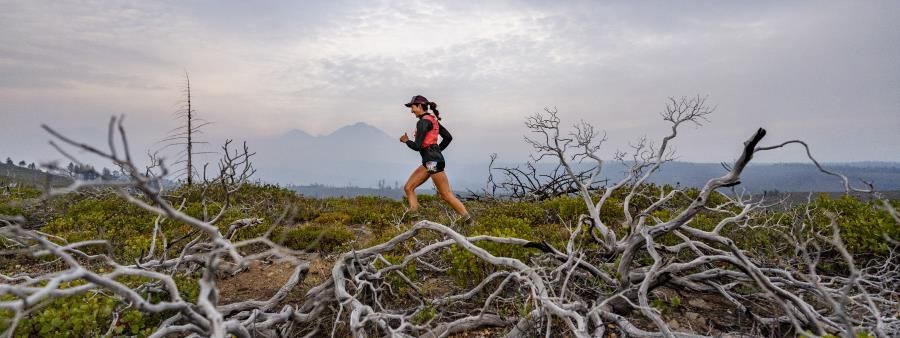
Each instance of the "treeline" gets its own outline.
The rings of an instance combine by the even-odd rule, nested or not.
[[[112,169],[105,167],[99,170],[93,166],[88,164],[76,164],[70,161],[65,167],[58,170],[53,170],[51,174],[60,175],[75,179],[88,180],[115,180],[123,177],[124,175],[121,170]],[[6,157],[5,164],[9,166],[17,166],[22,168],[44,172],[49,172],[43,168],[38,167],[34,162],[28,163],[21,159],[17,164],[11,157]]]
[[[18,166],[21,167],[30,169],[35,170],[37,170],[35,163],[31,162],[32,163],[27,163],[23,160],[22,160],[18,162]],[[7,157],[5,163],[8,165],[16,165],[16,163],[9,157]]]

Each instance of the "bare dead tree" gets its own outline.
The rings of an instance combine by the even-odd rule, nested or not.
[[[557,164],[553,170],[541,171],[537,168],[538,161],[527,161],[523,166],[507,167],[495,167],[493,164],[496,159],[496,154],[493,154],[489,165],[489,175],[485,187],[479,192],[468,190],[469,200],[503,199],[540,201],[550,199],[554,197],[579,193],[577,182],[586,180],[595,168],[577,171],[574,177],[568,174],[561,164]],[[602,187],[603,181],[592,182],[589,189],[595,191]],[[503,179],[498,183],[493,179],[493,170],[502,173]]]
[[[185,87],[183,91],[184,96],[184,100],[181,104],[181,108],[175,113],[175,117],[181,121],[181,125],[169,131],[165,137],[157,143],[162,146],[150,155],[151,158],[160,157],[159,153],[164,151],[168,148],[180,149],[173,155],[174,160],[172,164],[174,166],[184,165],[183,169],[177,169],[170,174],[175,177],[184,177],[188,186],[193,184],[195,176],[201,176],[196,167],[195,159],[195,155],[208,154],[213,154],[213,152],[197,151],[196,146],[203,144],[208,144],[208,142],[198,140],[198,134],[203,134],[203,128],[212,123],[197,116],[197,112],[192,105],[192,98],[189,74],[185,73]]]

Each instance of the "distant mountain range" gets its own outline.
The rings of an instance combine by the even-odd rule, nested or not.
[[[394,198],[402,197],[402,186],[409,174],[419,164],[419,156],[379,129],[364,123],[357,123],[339,129],[328,135],[314,136],[300,130],[294,130],[283,134],[248,142],[256,154],[253,161],[258,171],[254,179],[286,186],[305,195],[317,197],[366,195],[379,195]],[[811,163],[752,163],[744,170],[739,188],[754,192],[841,192],[843,188],[840,180],[817,170]],[[878,191],[900,191],[900,162],[863,162],[823,164],[827,169],[847,176],[855,186],[862,186],[861,180],[872,182]],[[672,162],[664,165],[649,181],[655,183],[699,187],[711,178],[720,176],[726,172],[720,164],[706,163]],[[447,170],[454,192],[464,195],[467,189],[478,191],[485,186],[488,162],[465,162],[457,160]],[[0,183],[16,182],[31,185],[45,185],[49,176],[53,186],[67,185],[72,180],[68,177],[51,176],[36,170],[0,163]],[[619,180],[626,169],[622,164],[608,161],[599,179]],[[547,163],[537,165],[538,170],[546,172],[553,169],[554,165]],[[427,183],[419,188],[422,193],[433,192],[433,184]],[[494,171],[495,182],[503,179],[502,172]],[[516,166],[510,163],[495,163],[495,166]]]
[[[294,130],[278,135],[248,140],[248,144],[256,154],[252,162],[258,170],[254,179],[287,186],[291,185],[314,195],[328,196],[326,187],[352,187],[359,188],[392,187],[395,191],[386,191],[386,195],[396,195],[410,174],[420,162],[419,155],[376,127],[363,123],[356,123],[341,128],[327,135],[315,136],[300,130]],[[753,192],[769,191],[792,192],[836,192],[844,189],[838,179],[820,172],[810,163],[751,163],[743,173],[740,187]],[[827,169],[847,175],[856,186],[863,180],[874,183],[879,191],[900,191],[900,162],[871,162],[833,163],[823,164]],[[656,183],[679,184],[683,186],[702,186],[708,179],[722,175],[725,171],[719,163],[672,162],[664,165],[650,181]],[[468,189],[479,190],[484,186],[488,174],[486,161],[479,159],[449,158],[447,173],[455,191],[461,193]],[[15,181],[32,183],[45,182],[45,174],[16,166],[1,164],[0,177],[16,177]],[[605,164],[601,179],[618,180],[626,169],[621,164],[610,161]],[[53,177],[53,185],[63,185],[67,178]],[[554,166],[549,163],[537,165],[539,170],[551,170]],[[495,163],[495,166],[515,166],[515,163]],[[494,171],[495,180],[502,180],[502,173]],[[432,189],[431,183],[426,183],[420,189]],[[354,191],[339,194],[359,194],[366,190]]]
[[[795,163],[759,163],[755,164],[751,162],[745,169],[741,176],[741,187],[753,192],[766,191],[797,192],[830,192],[843,191],[841,179],[821,172],[813,164]],[[858,163],[845,163],[823,164],[828,170],[846,175],[850,180],[851,185],[857,187],[864,187],[861,180],[873,183],[878,190],[887,191],[900,190],[900,163],[887,163],[862,162]],[[664,166],[652,181],[659,183],[679,183],[685,186],[702,186],[711,178],[720,176],[726,172],[720,164],[674,162]]]
[[[391,186],[398,183],[402,186],[410,173],[419,164],[419,155],[376,127],[361,122],[343,127],[328,135],[314,136],[300,130],[294,130],[280,135],[251,141],[250,145],[257,153],[255,164],[258,169],[257,178],[265,181],[296,185],[309,185],[316,184],[335,186],[374,187],[380,180]],[[805,192],[810,191],[842,191],[842,186],[837,178],[819,172],[812,164],[798,163],[751,163],[744,172],[741,187],[751,191]],[[900,162],[864,162],[824,164],[828,169],[847,175],[858,185],[860,179],[873,182],[879,190],[900,190]],[[719,163],[704,163],[673,162],[664,165],[651,181],[657,183],[680,184],[684,186],[702,186],[709,179],[723,174],[724,170]],[[456,160],[447,170],[455,191],[483,188],[487,175],[487,161],[464,161]],[[619,163],[608,162],[604,169],[604,176],[611,179],[619,178],[624,169]],[[551,164],[538,166],[545,170],[553,169]],[[496,165],[515,166],[510,163]]]
[[[300,130],[293,130],[277,136],[247,141],[256,153],[254,164],[258,170],[257,177],[265,181],[276,182],[284,184],[309,184],[316,183],[343,186],[374,186],[379,180],[392,178],[389,182],[392,186],[395,180],[405,179],[417,163],[418,154],[405,148],[402,144],[379,129],[364,123],[357,123],[340,128],[328,135],[314,136]]]
[[[363,123],[356,123],[341,128],[327,135],[315,136],[300,130],[293,130],[279,135],[248,140],[248,144],[256,154],[253,159],[254,165],[258,170],[254,179],[290,187],[307,195],[318,196],[376,194],[395,198],[402,195],[402,186],[410,174],[420,163],[419,155],[376,127]],[[739,187],[754,192],[840,192],[843,188],[839,179],[820,172],[810,163],[752,163],[744,170]],[[900,191],[900,163],[868,161],[864,162],[822,164],[828,169],[846,175],[854,185],[861,186],[861,180],[872,182],[879,191]],[[706,183],[709,179],[724,174],[726,170],[718,163],[670,162],[666,164],[651,178],[649,182],[698,187]],[[447,172],[455,192],[463,193],[468,189],[478,191],[485,186],[488,162],[480,159],[450,158]],[[32,185],[45,184],[47,175],[35,170],[0,163],[0,181],[20,182]],[[619,180],[626,170],[622,164],[608,160],[599,179]],[[53,185],[64,185],[72,179],[55,175],[51,180]],[[536,165],[539,171],[549,171],[555,167],[550,163]],[[434,189],[430,182],[419,188],[424,192]],[[495,166],[513,167],[516,163],[495,163]],[[494,181],[503,179],[502,173],[494,171]]]

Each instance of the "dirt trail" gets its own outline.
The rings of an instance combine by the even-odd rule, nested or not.
[[[276,263],[272,262],[252,261],[248,270],[232,276],[219,279],[218,284],[220,291],[220,304],[249,300],[264,300],[272,297],[289,278],[295,268],[294,264],[287,262]],[[330,275],[331,262],[325,262],[318,254],[309,258],[310,270],[305,280],[293,290],[282,303],[297,303],[301,301],[306,291],[313,286],[317,285]]]

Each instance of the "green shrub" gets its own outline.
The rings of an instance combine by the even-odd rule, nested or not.
[[[551,221],[555,223],[561,221],[576,221],[580,215],[588,213],[587,207],[582,197],[580,196],[560,196],[540,202],[542,206],[551,212]]]
[[[546,222],[552,211],[548,210],[547,206],[538,203],[530,202],[498,202],[489,204],[483,212],[478,215],[480,219],[489,219],[507,217],[512,217],[524,220],[530,224],[541,224]]]
[[[495,268],[486,264],[479,258],[457,245],[453,245],[450,249],[444,253],[444,258],[450,262],[449,274],[461,285],[467,285],[476,284]],[[501,237],[514,237],[534,241],[535,237],[534,233],[535,229],[526,219],[500,215],[490,217],[481,217],[477,225],[469,230],[469,236],[486,235]],[[474,243],[495,256],[509,257],[524,260],[530,255],[538,252],[537,250],[515,245],[484,241]]]
[[[128,308],[114,296],[110,296],[104,293],[87,292],[81,294],[55,299],[22,319],[17,327],[14,337],[99,337],[106,333],[112,323],[113,325],[113,334],[117,336],[127,336],[146,337],[152,334],[158,324],[173,313],[146,314],[132,308]],[[195,276],[176,275],[174,279],[184,300],[195,300],[199,292],[199,286]],[[116,280],[122,283],[134,287],[150,280],[137,277],[124,277]],[[13,313],[0,311],[0,331],[7,329]],[[144,296],[154,303],[160,302],[163,295],[154,294]],[[71,287],[83,283],[77,280],[62,287]],[[117,321],[113,323],[114,311],[120,311]],[[12,296],[7,296],[1,300],[8,300]]]
[[[328,212],[319,215],[313,222],[321,224],[349,224],[351,217],[345,213],[341,212]]]
[[[416,281],[419,276],[417,270],[417,266],[415,261],[411,261],[408,265],[401,269],[387,273],[384,279],[391,287],[394,293],[403,294],[407,292],[409,285],[398,273],[401,273],[411,280]],[[404,256],[397,254],[385,254],[381,256],[391,264],[399,264],[403,261]],[[375,268],[380,269],[387,267],[388,265],[381,261],[375,261]]]
[[[450,267],[448,271],[448,275],[453,278],[459,286],[466,286],[476,284],[483,280],[486,276],[479,258],[468,251],[454,244],[450,249],[445,252],[444,259],[450,262]]]
[[[335,212],[340,212],[347,215],[348,219],[344,223],[373,225],[382,226],[391,224],[395,216],[399,216],[403,212],[404,208],[402,202],[384,197],[376,196],[359,196],[351,198],[332,198],[326,199],[328,206],[328,211]]]
[[[545,241],[551,245],[561,250],[563,250],[569,239],[570,233],[563,225],[554,223],[542,224],[533,226],[536,241]],[[576,241],[581,240],[581,244],[593,244],[593,239],[589,239],[589,234],[582,232],[580,236]],[[588,240],[588,243],[584,243],[583,240]]]
[[[740,228],[732,226],[727,228],[723,231],[723,235],[734,240],[736,245],[740,248],[748,250],[758,256],[774,258],[778,257],[778,253],[785,243],[782,235],[784,230],[770,226],[760,226],[751,228],[743,227]]]
[[[32,332],[43,337],[76,337],[97,336],[101,335],[108,329],[116,303],[115,299],[99,294],[92,295],[85,294],[81,295],[63,298],[56,300],[49,306],[22,321],[17,331],[17,336],[29,336]]]
[[[141,250],[146,250],[149,246],[149,239],[152,232],[155,216],[148,212],[115,196],[105,196],[97,198],[81,200],[70,206],[65,214],[51,220],[42,230],[48,233],[62,237],[71,242],[93,239],[103,239],[108,241],[112,244],[114,257],[126,261],[131,261],[138,256]],[[144,248],[136,247],[137,243],[148,243]],[[97,247],[96,250],[105,250],[105,247]]]
[[[428,322],[433,319],[436,315],[436,309],[430,306],[425,306],[412,318],[412,322],[419,325],[424,324]]]
[[[327,225],[311,224],[309,225],[296,227],[285,230],[277,237],[278,241],[287,247],[298,250],[313,250],[328,253],[340,252],[349,248],[349,244],[355,237],[353,232],[345,225],[339,224]]]
[[[56,299],[46,306],[20,321],[14,336],[19,337],[94,337],[101,336],[106,333],[112,323],[114,312],[119,303],[115,298],[107,296],[101,293],[85,293],[83,294]],[[123,335],[143,337],[149,336],[154,330],[160,319],[155,316],[148,316],[134,309],[123,310],[114,326],[113,333],[117,335]],[[4,322],[4,315],[0,313],[0,323]],[[6,329],[7,324],[0,324],[0,329]]]
[[[880,201],[866,202],[851,196],[842,196],[838,198],[832,198],[825,194],[820,194],[814,202],[818,208],[814,211],[814,223],[815,229],[820,231],[824,230],[830,237],[830,219],[826,216],[826,211],[838,215],[837,222],[842,239],[850,252],[860,254],[886,254],[889,248],[888,242],[884,239],[885,235],[895,239],[900,238],[900,225],[885,211],[881,207]]]

